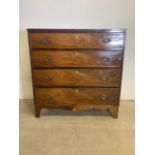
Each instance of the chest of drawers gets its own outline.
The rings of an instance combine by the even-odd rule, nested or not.
[[[70,109],[75,112],[80,111],[91,109],[103,110],[107,110],[111,113],[114,118],[118,118],[118,113],[119,105],[121,82],[123,61],[124,49],[126,30],[122,29],[109,29],[95,30],[79,29],[81,30],[73,29],[28,29],[29,45],[31,62],[32,74],[33,88],[35,111],[36,117],[40,117],[40,112],[42,108],[46,108],[50,109],[57,108],[66,108]]]

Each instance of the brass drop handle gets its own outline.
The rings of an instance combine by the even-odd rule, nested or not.
[[[44,79],[49,80],[53,79],[53,76],[52,75],[48,75],[44,77],[46,78]]]
[[[53,60],[49,57],[45,56],[44,58],[43,56],[43,61],[45,62],[49,62]]]
[[[104,39],[103,41],[104,43],[108,43],[111,42],[111,39],[107,38],[109,39]]]
[[[50,100],[54,99],[53,98],[53,96],[51,95],[47,95],[47,99]]]
[[[104,57],[100,58],[104,61],[102,62],[108,62],[110,59],[106,57]]]
[[[109,79],[110,78],[106,76],[102,76],[101,79],[103,81],[108,81]]]
[[[44,38],[42,41],[43,43],[47,44],[51,41],[47,38]]]
[[[107,96],[105,95],[103,95],[99,98],[103,101],[107,100]]]

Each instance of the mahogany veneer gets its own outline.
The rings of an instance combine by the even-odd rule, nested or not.
[[[53,109],[54,108],[66,108],[70,109],[75,112],[80,111],[91,109],[105,110],[109,110],[114,118],[118,117],[119,102],[120,94],[122,72],[124,49],[126,30],[122,29],[104,29],[100,30],[86,29],[59,29],[28,29],[29,43],[31,63],[33,84],[34,99],[35,107],[36,117],[40,117],[40,110],[43,108]]]

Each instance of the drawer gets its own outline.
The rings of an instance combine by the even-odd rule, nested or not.
[[[118,105],[119,101],[119,88],[35,88],[35,98],[36,104],[40,105],[55,106],[74,106],[77,104],[101,104]]]
[[[118,67],[122,66],[123,55],[122,51],[65,51],[50,51],[38,50],[36,51],[32,51],[31,54],[32,66],[35,67]]]
[[[31,49],[92,49],[117,50],[122,50],[124,45],[124,33],[30,33],[29,36],[30,42],[29,40]]]
[[[51,106],[49,105],[58,106],[73,106],[77,104],[77,98],[76,89],[72,88],[35,88],[34,91],[35,97],[35,101],[37,105],[44,105]]]
[[[108,86],[117,87],[120,85],[121,77],[121,69],[117,68],[113,69],[109,69],[110,68],[106,69],[64,69],[45,69],[47,70],[37,69],[33,70],[34,85],[37,86]]]
[[[86,104],[102,104],[100,105],[104,104],[117,105],[119,104],[119,90],[120,92],[119,88],[79,88],[78,91],[78,103],[81,104],[79,103]]]

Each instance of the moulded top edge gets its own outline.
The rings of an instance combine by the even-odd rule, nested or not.
[[[39,33],[52,32],[64,32],[68,33],[71,32],[69,33],[76,32],[80,32],[84,33],[91,32],[89,33],[94,32],[94,33],[101,32],[124,32],[124,33],[128,30],[124,29],[34,29],[36,28],[30,29],[28,27],[27,31],[28,29],[28,32],[35,32],[33,33],[37,32],[35,33],[41,32]]]

